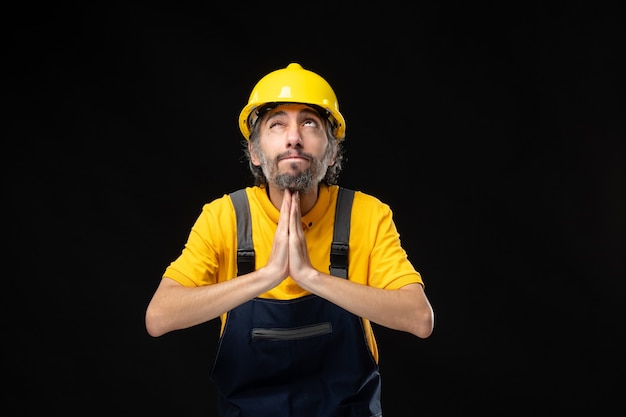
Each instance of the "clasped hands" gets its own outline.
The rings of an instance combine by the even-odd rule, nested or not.
[[[289,276],[303,288],[307,287],[306,282],[308,278],[317,274],[310,261],[304,231],[302,227],[301,217],[300,198],[299,192],[295,192],[285,189],[278,223],[274,238],[271,252],[265,268],[277,285]]]

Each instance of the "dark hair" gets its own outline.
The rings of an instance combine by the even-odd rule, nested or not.
[[[342,145],[342,141],[338,140],[334,134],[334,127],[330,121],[322,115],[325,126],[326,134],[328,141],[327,153],[335,151],[334,164],[328,167],[325,176],[321,182],[327,185],[333,185],[337,184],[338,178],[341,171],[344,157],[344,149]],[[260,153],[260,121],[267,111],[259,111],[259,117],[251,127],[249,140],[242,139],[243,151],[246,158],[256,186],[266,186],[268,181],[263,172],[262,168],[253,164],[248,146],[250,143],[257,153]]]

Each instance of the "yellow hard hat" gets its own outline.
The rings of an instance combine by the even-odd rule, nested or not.
[[[340,111],[335,93],[327,81],[317,74],[303,68],[299,63],[291,63],[285,68],[276,70],[264,76],[256,85],[250,95],[248,103],[242,110],[239,117],[239,127],[244,137],[248,140],[250,136],[250,130],[258,116],[254,110],[268,103],[297,103],[308,104],[320,107],[327,112],[327,116],[334,127],[334,133],[337,139],[342,140],[345,136],[346,123]]]

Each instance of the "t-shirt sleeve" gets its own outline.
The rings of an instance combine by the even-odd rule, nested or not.
[[[163,275],[176,281],[185,286],[200,286],[214,284],[222,277],[232,273],[231,257],[228,252],[236,243],[236,239],[233,235],[232,230],[236,230],[232,206],[229,196],[226,196],[204,205],[202,210],[192,227],[181,253],[165,270]]]
[[[400,236],[395,224],[392,211],[388,205],[371,196],[360,194],[359,210],[352,213],[357,223],[352,225],[352,234],[356,229],[356,236],[351,236],[351,240],[356,239],[360,242],[359,259],[354,261],[367,265],[367,271],[360,268],[360,273],[367,276],[367,284],[378,288],[393,289],[398,289],[408,284],[417,283],[424,285],[421,274],[417,270],[409,259],[406,251],[401,244]],[[350,260],[350,268],[358,267]],[[364,246],[362,242],[371,242]],[[359,279],[356,273],[354,278]]]

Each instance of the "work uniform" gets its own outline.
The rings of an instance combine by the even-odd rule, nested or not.
[[[285,416],[364,417],[382,415],[380,404],[380,376],[378,372],[378,350],[370,322],[300,288],[289,276],[278,286],[221,316],[222,324],[218,351],[211,375],[220,392],[220,416]],[[348,280],[366,285],[393,290],[411,283],[422,283],[421,277],[409,260],[401,244],[389,206],[368,194],[355,192],[351,221]],[[186,286],[209,285],[237,277],[237,237],[235,212],[230,198],[225,195],[204,206],[179,257],[167,267],[164,276],[173,279]],[[328,273],[338,187],[320,185],[318,200],[312,209],[301,218],[312,265],[321,272]],[[250,187],[246,189],[250,206],[252,230],[257,269],[267,263],[280,213],[269,199],[263,187]]]

